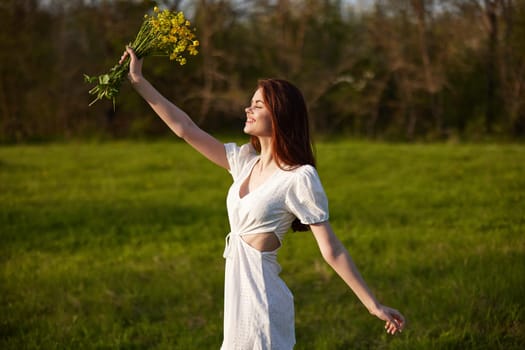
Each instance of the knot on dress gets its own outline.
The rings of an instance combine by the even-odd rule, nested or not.
[[[231,247],[232,243],[231,240],[236,238],[233,237],[237,237],[240,235],[233,234],[232,236],[232,232],[229,232],[225,238],[225,248],[223,254],[223,258],[231,258],[233,257],[233,253]]]

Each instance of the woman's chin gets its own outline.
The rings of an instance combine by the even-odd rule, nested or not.
[[[252,132],[251,132],[249,127],[247,126],[245,126],[243,130],[244,133],[248,135],[253,136]]]

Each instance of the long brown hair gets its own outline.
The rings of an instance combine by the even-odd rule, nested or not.
[[[302,93],[296,86],[286,80],[278,79],[261,79],[258,83],[258,88],[261,88],[265,104],[271,113],[272,123],[272,154],[281,169],[288,168],[295,168],[299,166],[308,164],[315,167],[316,163],[310,134],[308,114],[306,104]],[[293,231],[307,231],[309,227],[301,223],[297,218],[292,224]],[[251,145],[259,152],[262,150],[257,136],[251,136]]]

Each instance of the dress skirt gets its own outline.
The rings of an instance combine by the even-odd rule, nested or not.
[[[261,252],[247,244],[238,233],[230,233],[227,238],[224,256],[226,260],[225,273],[224,318],[224,336],[221,350],[292,350],[295,344],[294,311],[293,296],[284,282],[279,276],[281,268],[277,261],[276,251],[270,252]]]

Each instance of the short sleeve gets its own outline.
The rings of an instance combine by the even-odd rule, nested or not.
[[[224,145],[229,166],[229,171],[235,180],[240,174],[242,170],[246,165],[250,161],[257,156],[255,149],[249,144],[245,144],[239,147],[236,143],[228,143]]]
[[[286,204],[289,211],[299,219],[301,223],[306,225],[323,222],[329,219],[328,201],[317,172],[313,166],[309,165],[305,165],[296,170],[297,173],[289,190],[286,197]]]

